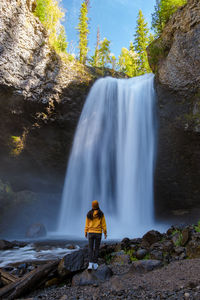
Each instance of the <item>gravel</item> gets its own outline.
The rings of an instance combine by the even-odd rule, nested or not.
[[[200,300],[200,259],[190,259],[172,262],[162,268],[143,274],[132,274],[128,272],[130,265],[109,265],[112,269],[115,275],[108,281],[99,285],[78,287],[73,286],[69,283],[58,287],[52,287],[42,290],[38,290],[24,298],[20,299],[29,299],[31,298],[35,300],[43,299],[54,300],[52,299],[87,300],[118,299],[150,299],[155,300],[159,299],[182,300]]]

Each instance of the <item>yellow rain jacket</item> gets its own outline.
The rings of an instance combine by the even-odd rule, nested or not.
[[[85,229],[85,233],[102,233],[102,230],[105,235],[107,234],[107,231],[105,218],[104,214],[103,216],[100,220],[98,217],[98,210],[94,210],[93,216],[93,220],[91,220],[86,217]]]

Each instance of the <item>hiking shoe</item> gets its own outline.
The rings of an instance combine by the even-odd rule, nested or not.
[[[97,270],[98,266],[98,264],[96,263],[93,264],[93,269],[96,270]]]
[[[92,270],[93,268],[93,264],[94,263],[90,262],[89,261],[88,270]]]

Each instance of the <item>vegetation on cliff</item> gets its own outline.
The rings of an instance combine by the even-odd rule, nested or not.
[[[187,0],[158,0],[155,2],[157,2],[155,6],[155,10],[152,16],[152,27],[155,31],[156,35],[160,35],[162,32],[165,25],[173,14],[179,8],[187,3]]]
[[[65,52],[67,47],[66,35],[65,30],[63,25],[61,25],[61,21],[63,20],[64,14],[64,13],[59,5],[59,1],[49,0],[37,0],[36,3],[35,16],[37,16],[40,20],[43,25],[47,30],[49,35],[49,41],[50,43],[57,52]]]

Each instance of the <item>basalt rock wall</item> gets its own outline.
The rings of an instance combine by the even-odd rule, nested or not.
[[[161,36],[150,45],[148,49],[149,62],[156,75],[155,85],[158,97],[159,131],[158,144],[158,154],[155,178],[155,196],[157,216],[162,216],[176,218],[182,218],[183,222],[191,221],[193,215],[199,218],[200,194],[200,187],[199,183],[200,173],[200,46],[200,4],[199,0],[188,0],[188,4],[179,9],[170,19],[166,25]]]
[[[48,33],[34,14],[36,4],[34,0],[1,0],[0,7],[0,128],[1,132],[0,139],[0,177],[4,182],[9,181],[16,191],[26,189],[36,191],[61,192],[65,173],[66,165],[72,143],[74,133],[86,96],[95,79],[102,76],[102,71],[85,67],[66,55],[64,57],[57,54],[48,43]]]

